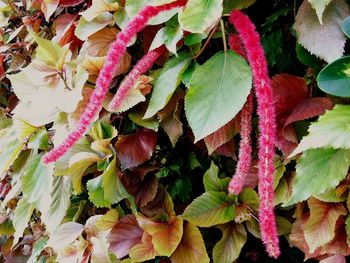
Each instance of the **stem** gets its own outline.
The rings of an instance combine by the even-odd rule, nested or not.
[[[208,45],[211,39],[216,32],[218,27],[218,25],[216,25],[211,32],[208,37],[205,43],[198,53],[192,58],[195,60],[201,55]]]
[[[224,49],[225,54],[227,51],[227,44],[226,40],[225,29],[223,19],[220,19],[220,24],[222,33],[222,37]]]

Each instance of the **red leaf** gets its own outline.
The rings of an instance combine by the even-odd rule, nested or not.
[[[235,149],[234,140],[231,140],[220,146],[215,150],[213,154],[216,154],[224,156],[231,158],[234,158],[235,154]]]
[[[130,249],[141,242],[143,231],[139,226],[136,219],[134,215],[127,215],[120,220],[113,228],[108,236],[108,240],[110,245],[109,250],[115,253],[118,259],[122,258],[129,254]]]
[[[157,142],[157,133],[151,130],[144,130],[128,135],[120,136],[118,141],[116,144],[116,149],[117,155],[121,163],[121,168],[124,170],[130,168],[135,167],[141,164],[150,159],[155,149]]]
[[[209,155],[210,155],[219,147],[231,140],[236,133],[238,132],[239,126],[237,120],[237,118],[235,118],[229,122],[218,130],[204,138],[204,141],[207,147]]]
[[[60,0],[59,2],[61,6],[65,7],[74,6],[79,4],[85,1],[83,0]]]
[[[291,124],[297,121],[308,119],[316,116],[321,115],[327,110],[333,109],[333,104],[330,99],[326,98],[316,97],[314,98],[307,98],[305,99],[295,107],[293,111],[288,117],[284,124],[282,132],[283,136],[288,140],[293,142],[297,142],[294,129]]]
[[[276,112],[277,117],[285,116],[290,114],[299,103],[308,96],[308,88],[306,82],[301,78],[297,77],[287,74],[280,74],[273,77],[271,81],[272,81],[272,86],[275,104]]]
[[[56,35],[53,40],[57,42],[62,46],[70,42],[71,42],[74,37],[74,33],[75,27],[74,23],[78,15],[68,14],[63,14],[56,19],[55,22]]]
[[[158,182],[157,178],[153,175],[145,175],[149,172],[156,170],[158,168],[152,167],[148,167],[144,168],[138,167],[131,171],[126,175],[122,177],[122,181],[127,190],[130,194],[134,196],[135,202],[140,208],[145,206],[154,199],[157,193],[158,187]]]

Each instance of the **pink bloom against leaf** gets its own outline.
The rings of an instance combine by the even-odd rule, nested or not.
[[[261,43],[259,34],[256,32],[254,24],[250,21],[249,17],[240,11],[233,11],[230,16],[230,21],[235,27],[241,40],[246,52],[248,61],[251,67],[253,75],[253,82],[255,89],[255,93],[258,104],[257,112],[259,117],[259,128],[260,132],[259,141],[259,190],[260,202],[259,215],[262,238],[268,253],[272,257],[276,258],[280,255],[279,243],[274,212],[274,193],[273,182],[274,168],[273,161],[276,131],[275,109],[273,103],[273,97],[270,79],[268,73],[267,63]]]
[[[115,71],[121,59],[126,51],[126,47],[133,37],[145,27],[149,20],[162,12],[178,7],[184,6],[187,1],[185,0],[177,0],[177,1],[167,4],[159,6],[145,6],[128,24],[123,31],[118,34],[117,38],[110,48],[107,55],[106,61],[100,72],[96,83],[96,87],[90,98],[90,100],[76,127],[61,144],[43,156],[43,162],[47,164],[54,162],[61,157],[85,134],[93,120],[94,117],[100,110],[107,93]]]

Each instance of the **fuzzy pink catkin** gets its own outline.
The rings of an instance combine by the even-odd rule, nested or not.
[[[230,182],[228,189],[229,193],[237,195],[240,193],[244,186],[245,181],[250,169],[252,160],[252,149],[251,138],[252,124],[253,102],[253,94],[250,94],[247,99],[247,101],[243,108],[241,112],[241,131],[240,133],[241,137],[237,167],[235,173]],[[231,49],[246,59],[246,54],[239,36],[235,34],[231,34],[229,40],[229,44]]]
[[[259,118],[259,129],[260,133],[259,140],[259,194],[260,200],[259,217],[262,239],[268,253],[272,257],[277,258],[280,254],[278,235],[276,225],[276,221],[274,211],[274,190],[273,186],[274,172],[273,158],[275,153],[274,149],[276,134],[276,128],[275,111],[273,103],[273,97],[270,79],[268,75],[268,70],[265,55],[260,41],[260,37],[249,17],[241,12],[234,10],[230,16],[230,21],[235,27],[247,54],[247,58],[252,70],[254,87],[258,104],[257,111]]]
[[[186,5],[187,0],[177,0],[177,1],[167,4],[159,6],[145,6],[127,25],[124,30],[120,32],[108,51],[106,61],[98,76],[95,89],[90,98],[89,103],[85,109],[76,127],[61,144],[43,156],[43,162],[46,164],[54,162],[64,155],[86,132],[93,120],[100,110],[109,88],[111,82],[113,78],[113,73],[118,65],[126,50],[127,45],[135,35],[143,29],[150,19],[162,12]]]
[[[250,169],[252,160],[252,152],[251,137],[252,123],[253,101],[253,95],[251,94],[247,97],[247,101],[243,108],[241,112],[241,131],[240,133],[241,137],[237,167],[235,173],[230,182],[228,189],[229,193],[237,195],[240,193],[244,186],[244,183]]]
[[[118,89],[116,94],[110,103],[109,108],[113,110],[118,109],[126,97],[131,88],[133,87],[139,76],[143,74],[149,70],[153,65],[158,58],[164,53],[165,53],[166,49],[164,46],[162,46],[154,50],[150,51],[140,59],[127,76],[124,80],[121,85]]]

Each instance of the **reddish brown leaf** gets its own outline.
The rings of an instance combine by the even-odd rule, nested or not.
[[[289,237],[289,239],[291,246],[294,246],[304,252],[305,256],[304,260],[306,261],[307,259],[316,257],[320,255],[321,250],[322,249],[318,248],[312,253],[310,253],[309,248],[306,242],[304,235],[304,225],[310,216],[306,213],[302,218],[295,221],[293,225],[291,233]]]
[[[350,247],[348,246],[347,239],[348,239],[347,234],[345,228],[345,222],[344,217],[341,217],[337,220],[335,232],[335,236],[333,240],[325,245],[321,247],[321,253],[324,254],[330,254],[337,255],[335,254],[346,256],[350,255]]]
[[[62,46],[72,41],[74,37],[74,33],[75,27],[74,23],[78,15],[72,14],[63,14],[56,19],[54,23],[55,23],[56,36],[52,40],[58,43]]]
[[[174,215],[169,218],[166,222],[162,221],[158,222],[150,219],[140,214],[137,217],[137,219],[139,224],[142,229],[152,236],[152,243],[155,249],[160,255],[169,256],[173,253],[180,242],[182,237],[183,231],[183,220]]]
[[[129,135],[119,136],[118,142],[116,144],[116,152],[119,159],[121,163],[121,168],[124,170],[130,168],[135,167],[141,164],[150,159],[155,149],[157,142],[157,135],[154,131],[145,129]]]
[[[297,77],[287,74],[281,74],[273,76],[272,80],[272,85],[275,104],[276,111],[276,115],[279,117],[285,116],[290,114],[293,110],[302,100],[308,96],[308,90],[306,82],[301,78]]]
[[[326,98],[316,97],[314,98],[306,98],[296,106],[285,122],[282,132],[283,136],[288,140],[293,142],[297,142],[294,128],[291,124],[297,121],[308,119],[316,116],[321,115],[327,110],[333,109],[333,104],[330,99]]]
[[[335,256],[331,256],[325,259],[320,261],[319,263],[346,263],[346,258],[344,256],[340,255],[333,255]]]
[[[152,236],[150,235],[146,232],[144,232],[142,236],[142,239],[141,244],[136,245],[131,249],[129,254],[130,258],[131,258],[137,262],[144,262],[148,260],[154,259],[158,254],[154,248],[152,241]]]
[[[238,131],[237,118],[235,118],[229,122],[218,130],[204,138],[204,141],[208,150],[209,155],[210,155],[219,147],[231,140],[233,137]]]
[[[177,91],[176,91],[164,109],[158,112],[158,116],[161,122],[160,123],[162,127],[168,136],[171,142],[173,147],[174,147],[176,143],[179,138],[183,133],[182,123],[180,119],[181,112],[183,108],[183,101],[185,93],[181,90]]]
[[[220,146],[215,150],[213,154],[216,154],[224,156],[231,158],[234,158],[235,156],[235,146],[233,138],[232,140],[231,140]]]
[[[74,6],[79,4],[85,1],[83,0],[60,0],[59,2],[61,6],[65,7]]]
[[[138,167],[128,173],[122,177],[122,181],[125,187],[130,194],[134,196],[135,202],[139,207],[143,207],[153,200],[157,194],[158,186],[158,182],[157,178],[153,175],[145,175],[149,172],[156,170],[158,168],[152,167]]]
[[[174,253],[172,254],[171,259],[172,263],[190,263],[197,262],[204,263],[209,262],[209,258],[207,254],[204,242],[201,233],[197,227],[189,223],[184,223],[183,235],[180,243],[177,247]]]
[[[305,239],[312,253],[318,248],[322,246],[331,241],[335,237],[335,233],[336,223],[339,217],[347,214],[345,207],[340,203],[328,203],[322,202],[314,198],[310,198],[308,201],[308,205],[310,209],[310,216],[304,226],[304,233]]]
[[[118,259],[122,258],[129,254],[130,249],[141,242],[143,231],[139,226],[136,219],[134,215],[127,215],[120,220],[113,228],[108,236],[108,240],[110,245],[109,249],[116,255]]]

